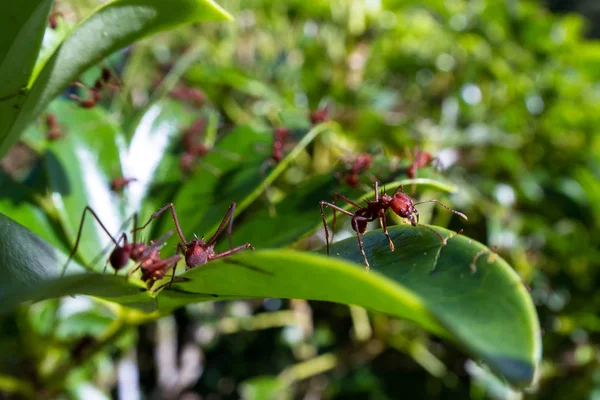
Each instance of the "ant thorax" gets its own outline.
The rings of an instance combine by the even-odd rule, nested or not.
[[[202,239],[193,239],[186,245],[187,249],[185,253],[186,266],[187,270],[196,266],[206,264],[215,254],[213,247],[206,244],[206,242]]]

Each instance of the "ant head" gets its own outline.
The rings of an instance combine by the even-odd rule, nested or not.
[[[412,199],[408,195],[404,193],[401,185],[394,193],[390,201],[389,200],[390,207],[394,213],[403,218],[408,218],[413,226],[417,224],[418,220],[418,212],[415,207]]]

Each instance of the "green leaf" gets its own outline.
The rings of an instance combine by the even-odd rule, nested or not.
[[[58,95],[63,88],[76,79],[81,73],[107,55],[146,36],[185,24],[210,20],[230,19],[229,15],[211,0],[175,0],[167,2],[160,0],[119,0],[104,4],[78,25],[48,61],[34,75],[36,79],[22,107],[18,110],[14,110],[14,114],[11,118],[3,120],[4,125],[0,126],[0,156],[6,153],[17,140],[24,127],[34,118],[39,115],[52,99]]]
[[[32,231],[57,248],[62,250],[66,250],[63,240],[57,234],[53,223],[43,209],[40,208],[37,200],[33,193],[23,185],[15,181],[9,176],[2,172],[0,172],[0,204],[0,213],[10,216],[12,220],[22,225],[29,227]]]
[[[254,298],[298,298],[329,301],[356,305],[414,321],[430,331],[452,340],[473,356],[483,361],[514,385],[525,386],[532,382],[541,354],[540,330],[534,306],[526,289],[517,275],[502,259],[484,254],[478,260],[476,273],[470,273],[470,265],[475,255],[486,247],[464,236],[453,236],[444,247],[438,237],[424,227],[394,226],[389,230],[396,247],[395,253],[390,251],[385,237],[380,230],[364,234],[365,250],[371,264],[371,272],[367,273],[355,237],[333,244],[330,257],[286,251],[259,251],[213,261],[205,266],[191,269],[177,278],[187,280],[161,292],[157,299],[159,308],[164,312],[185,304],[213,299]],[[456,233],[437,227],[433,228],[444,236],[449,238]],[[349,264],[346,259],[361,265]]]
[[[28,85],[41,45],[44,32],[46,28],[48,15],[53,2],[52,0],[27,0],[19,2],[6,2],[2,6],[2,11],[0,15],[0,137],[7,133],[11,123],[26,99]]]

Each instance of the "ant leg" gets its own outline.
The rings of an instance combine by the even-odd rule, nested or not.
[[[338,198],[346,202],[359,209],[362,207],[345,196],[341,194],[337,193],[335,193],[334,196],[334,203],[337,198]]]
[[[468,220],[468,217],[464,214],[460,212],[450,208],[439,201],[434,199],[430,200],[427,200],[414,203],[414,205],[433,202],[436,203],[449,211],[461,217],[466,220]]]
[[[151,216],[147,222],[142,226],[138,228],[134,229],[134,231],[142,230],[148,226],[151,222],[153,220],[159,216],[163,213],[168,209],[170,209],[176,230],[177,230],[178,235],[183,243],[188,243],[185,238],[181,229],[176,213],[173,203],[169,203],[163,207],[153,214]]]
[[[88,205],[84,209],[78,231],[74,247],[69,256],[61,272],[60,277],[63,277],[70,262],[74,256],[78,248],[82,233],[84,223],[86,214],[86,212],[90,212],[95,219],[101,227],[110,238],[117,247],[118,245],[117,240],[113,237],[105,226],[101,221],[96,213]]]
[[[346,215],[353,217],[354,217],[354,214],[337,206],[336,204],[332,204],[324,201],[322,201],[318,204],[320,204],[322,219],[325,231],[327,250],[327,254],[330,255],[329,240],[329,231],[327,226],[325,214],[324,210],[324,206],[331,207],[334,211],[334,218],[335,216],[335,212],[336,210],[341,212]]]
[[[214,235],[208,240],[207,245],[213,245],[216,241],[218,237],[222,232],[225,228],[227,221],[228,223],[227,234],[230,246],[230,248],[233,248],[231,234],[232,234],[233,218],[235,210],[236,204],[235,202],[232,202],[229,208],[216,231]]]
[[[430,231],[436,235],[441,241],[444,246],[447,245],[447,239],[445,238],[439,233],[427,225],[421,224],[418,225]]]
[[[364,259],[366,267],[366,270],[369,271],[370,266],[366,255],[364,249],[362,238],[360,233],[359,232],[358,221],[361,220],[367,220],[366,218],[357,216],[353,216],[352,221],[353,227],[357,234],[357,236],[359,247]]]
[[[388,240],[391,252],[396,250],[387,230],[387,227],[385,217],[385,212],[383,211],[384,212],[380,212],[379,218],[382,229]]]
[[[221,253],[215,254],[214,256],[210,257],[209,256],[209,261],[215,259],[226,257],[232,254],[243,250],[250,249],[253,251],[255,250],[253,246],[249,244],[244,244],[223,252]]]
[[[359,209],[361,209],[361,206],[349,199],[345,196],[341,194],[335,192],[333,198],[334,196],[333,203],[336,207],[337,205],[337,200],[338,198],[342,200]],[[332,241],[335,234],[336,218],[336,210],[335,208],[333,212],[332,229]]]

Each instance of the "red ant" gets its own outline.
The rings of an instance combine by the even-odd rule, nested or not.
[[[204,93],[199,89],[186,86],[182,85],[170,91],[170,97],[176,100],[186,101],[190,102],[197,107],[201,107],[206,101],[206,97]]]
[[[225,257],[237,252],[247,249],[255,250],[249,243],[235,247],[233,247],[231,239],[231,234],[236,203],[231,204],[215,233],[208,241],[205,241],[203,236],[200,240],[196,237],[188,242],[182,232],[173,203],[169,203],[153,214],[145,224],[134,230],[140,230],[149,225],[151,221],[158,217],[168,209],[170,209],[176,230],[181,241],[177,246],[177,253],[184,254],[186,265],[186,270],[205,264],[214,259]],[[217,254],[214,250],[214,246],[218,237],[225,228],[227,224],[227,233],[231,249]]]
[[[114,76],[108,67],[102,67],[101,76],[97,79],[92,87],[88,87],[80,82],[74,82],[74,85],[82,88],[88,91],[89,97],[85,99],[83,99],[73,93],[68,96],[79,103],[80,107],[87,109],[95,107],[97,103],[101,101],[103,97],[102,90],[107,87],[114,88],[119,88],[120,84],[111,83]]]
[[[329,111],[327,106],[324,107],[316,110],[310,114],[311,125],[315,125],[324,122],[328,121],[330,116],[329,115]]]
[[[115,192],[121,192],[128,184],[138,180],[135,178],[118,177],[113,179],[112,180],[110,184],[111,190]]]
[[[364,258],[366,269],[369,270],[369,264],[364,249],[361,235],[366,232],[368,223],[379,219],[382,229],[388,240],[391,252],[395,250],[394,245],[387,231],[387,227],[385,219],[385,214],[390,208],[396,214],[402,218],[407,218],[410,222],[412,226],[417,226],[419,218],[419,213],[415,206],[416,205],[430,202],[434,202],[465,219],[468,220],[467,216],[462,213],[447,207],[436,199],[421,201],[415,203],[408,195],[404,193],[402,184],[398,187],[392,196],[387,195],[383,190],[380,194],[377,180],[374,185],[375,191],[375,197],[374,201],[367,201],[367,205],[363,207],[352,201],[343,195],[335,193],[333,204],[325,201],[320,202],[321,213],[326,236],[327,253],[329,256],[330,248],[329,231],[327,225],[325,215],[324,206],[330,207],[334,210],[333,227],[335,230],[335,224],[336,210],[352,218],[352,228],[356,232],[360,250]],[[335,205],[338,198],[357,208],[357,210],[353,213]],[[439,237],[443,244],[446,245],[446,239],[430,227],[423,225],[423,227],[429,230]]]
[[[185,129],[182,141],[186,151],[181,155],[180,162],[180,166],[184,172],[191,172],[198,158],[205,156],[211,149],[205,143],[198,143],[198,139],[203,132],[206,126],[206,119],[202,117],[198,117],[188,128]]]
[[[416,176],[419,168],[423,168],[429,165],[439,164],[439,159],[435,158],[429,153],[420,151],[418,147],[414,151],[413,157],[414,157],[413,161],[407,170],[407,174],[409,178],[414,179]]]
[[[290,132],[287,127],[279,127],[274,130],[273,150],[272,151],[271,158],[274,163],[278,163],[283,159],[284,155],[284,146],[286,142]]]
[[[354,188],[358,185],[360,176],[360,174],[371,167],[372,163],[372,156],[366,152],[361,154],[357,155],[355,159],[349,164],[350,166],[347,170],[344,175],[344,181],[350,186]]]
[[[48,18],[48,22],[49,26],[52,30],[56,30],[58,26],[58,22],[57,17],[59,16],[63,17],[63,14],[60,12],[53,12]]]
[[[128,277],[140,268],[142,272],[141,280],[148,283],[147,284],[148,289],[150,289],[156,281],[164,278],[166,273],[169,269],[173,268],[171,279],[167,285],[170,285],[174,281],[177,264],[182,257],[180,255],[176,255],[163,259],[160,258],[159,249],[160,245],[174,232],[170,231],[168,233],[156,241],[151,241],[146,256],[140,262],[138,266],[127,274]]]
[[[277,164],[284,158],[285,154],[285,147],[287,143],[288,139],[290,135],[290,130],[286,127],[276,127],[273,132],[273,145],[271,154],[270,158],[265,161],[260,168],[261,173],[264,175],[267,168]]]
[[[64,136],[60,128],[59,124],[55,115],[49,112],[46,117],[46,123],[48,130],[45,136],[51,141],[55,141],[60,139]]]
[[[117,240],[114,238],[91,207],[86,206],[83,212],[76,239],[75,244],[63,268],[60,277],[64,276],[69,263],[73,258],[78,248],[80,241],[87,212],[90,212],[100,226],[109,237],[115,245],[115,247],[107,260],[104,270],[105,271],[109,261],[116,273],[127,265],[130,259],[137,263],[143,263],[146,270],[164,270],[163,275],[171,266],[175,266],[177,262],[181,257],[177,256],[170,257],[166,259],[160,259],[158,252],[159,248],[162,243],[166,239],[167,235],[156,242],[151,242],[150,246],[137,242],[136,234],[137,230],[137,215],[134,214],[133,242],[129,242],[126,233],[122,233]],[[124,245],[119,245],[122,240]],[[176,273],[174,268],[173,275]]]

